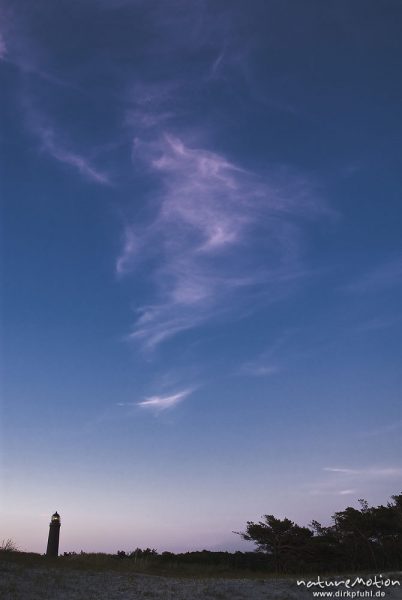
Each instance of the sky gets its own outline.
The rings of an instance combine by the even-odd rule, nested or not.
[[[20,549],[45,552],[50,515],[57,509],[62,519],[60,551],[113,551],[152,547],[158,550],[254,549],[234,533],[267,513],[305,525],[316,519],[327,525],[332,514],[364,498],[376,506],[402,490],[401,412],[402,248],[401,162],[402,152],[402,5],[400,1],[243,0],[2,0],[0,4],[2,260],[1,461],[1,539],[12,538]]]

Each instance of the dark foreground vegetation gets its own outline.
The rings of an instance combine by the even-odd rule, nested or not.
[[[21,552],[0,553],[0,559],[27,568],[54,568],[60,571],[108,572],[155,575],[160,576],[197,579],[202,578],[226,578],[230,579],[245,578],[259,579],[269,577],[269,572],[266,567],[266,557],[265,553],[260,553],[260,563],[256,560],[257,556],[254,552],[243,553],[215,552],[204,551],[179,554],[167,553],[158,554],[147,549],[126,553],[121,552],[117,554],[95,553],[67,553],[57,558],[49,558],[44,555]]]
[[[0,546],[1,555],[28,565],[53,564],[59,568],[106,570],[141,572],[158,575],[201,577],[210,576],[235,577],[306,574],[317,573],[364,572],[382,572],[400,570],[402,563],[402,494],[394,496],[386,506],[369,507],[366,501],[359,499],[360,509],[348,507],[332,516],[332,525],[324,526],[314,520],[309,527],[302,527],[287,519],[279,519],[266,514],[260,522],[248,522],[246,531],[238,534],[244,538],[257,544],[257,550],[253,552],[214,552],[205,550],[175,554],[170,552],[159,553],[154,549],[137,549],[129,552],[121,550],[114,554],[74,552],[66,553],[57,559],[50,559],[36,554],[16,552],[16,548],[9,539]]]
[[[263,521],[247,523],[246,531],[240,534],[244,539],[256,542],[259,551],[265,552],[267,556],[267,568],[276,573],[315,573],[351,570],[356,571],[368,570],[381,571],[400,569],[402,564],[402,494],[392,496],[391,501],[385,506],[369,507],[365,500],[359,500],[360,509],[349,507],[332,515],[332,525],[324,526],[314,520],[309,527],[301,527],[287,519],[278,519],[271,515],[265,515]]]

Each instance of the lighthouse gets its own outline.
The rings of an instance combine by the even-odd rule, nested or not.
[[[46,556],[51,557],[57,557],[58,555],[59,544],[60,526],[61,526],[60,519],[60,515],[56,512],[52,515],[49,528],[49,532]]]

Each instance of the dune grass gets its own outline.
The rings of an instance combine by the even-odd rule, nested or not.
[[[2,551],[0,555],[0,600],[199,600],[285,600],[312,600],[311,590],[297,586],[298,575],[287,576],[241,570],[226,569],[225,565],[210,565],[184,564],[173,561],[163,563],[155,557],[120,559],[116,556],[101,553],[81,554],[51,558],[39,554],[8,551]],[[387,599],[392,600],[401,599],[400,589],[387,590]],[[326,576],[331,579],[346,579],[345,575],[339,573]],[[303,575],[299,578],[310,579],[316,577]]]
[[[167,562],[161,561],[157,558],[120,559],[115,556],[103,553],[92,553],[78,554],[71,556],[60,556],[56,558],[51,558],[39,554],[14,551],[0,552],[1,560],[15,563],[18,567],[35,568],[53,568],[51,569],[103,572],[112,572],[129,574],[134,573],[167,577],[200,579],[209,578],[242,579],[259,579],[276,578],[272,573],[242,569],[234,569],[222,564],[213,565],[197,564],[186,564],[176,561]]]

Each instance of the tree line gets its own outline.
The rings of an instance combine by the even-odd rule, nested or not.
[[[349,507],[332,515],[330,525],[324,526],[314,519],[308,527],[298,525],[287,518],[280,519],[272,515],[264,515],[259,522],[248,521],[245,532],[233,532],[256,545],[255,551],[246,552],[204,551],[180,553],[165,552],[159,553],[154,549],[148,548],[144,550],[138,548],[130,553],[120,550],[114,556],[118,559],[126,559],[160,568],[184,567],[190,569],[194,566],[200,566],[223,571],[244,570],[278,574],[373,571],[379,573],[400,568],[402,561],[402,494],[392,496],[387,505],[371,506],[364,500],[359,500],[359,508]],[[80,556],[75,553],[65,553],[65,556]]]
[[[255,542],[258,550],[266,555],[269,567],[274,573],[321,572],[339,570],[370,570],[381,571],[399,569],[402,562],[402,494],[391,496],[391,501],[384,505],[370,507],[366,500],[359,500],[360,508],[349,507],[332,515],[330,526],[324,526],[314,519],[309,527],[299,526],[287,518],[279,519],[272,515],[264,515],[263,520],[258,522],[247,521],[246,531],[239,533],[243,539]]]

